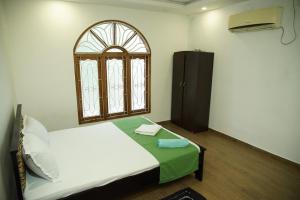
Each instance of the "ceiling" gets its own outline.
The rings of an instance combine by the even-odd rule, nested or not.
[[[121,7],[141,9],[150,10],[160,11],[164,11],[178,13],[182,14],[191,15],[203,12],[220,8],[247,0],[62,0],[64,1],[82,3],[88,3],[108,5]],[[203,10],[203,8],[204,7],[207,9]]]
[[[157,1],[162,1],[166,2],[173,3],[181,5],[186,5],[196,1],[197,0],[154,0]]]

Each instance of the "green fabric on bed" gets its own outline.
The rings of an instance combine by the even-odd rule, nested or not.
[[[159,161],[160,165],[160,183],[165,183],[174,180],[192,173],[198,169],[199,154],[198,150],[195,146],[190,144],[186,147],[182,148],[163,149],[158,147],[157,143],[158,139],[174,139],[178,138],[169,131],[162,129],[154,136],[149,136],[137,134],[133,131],[138,127],[143,124],[154,124],[143,117],[139,117],[132,118],[119,120],[113,122],[115,125],[147,150]]]

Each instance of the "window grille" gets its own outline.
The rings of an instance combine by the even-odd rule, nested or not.
[[[150,113],[150,59],[151,53],[150,48],[144,36],[134,27],[124,22],[116,20],[107,20],[95,24],[86,29],[81,35],[74,46],[74,57],[78,113],[79,123],[85,123],[128,116],[137,114]]]

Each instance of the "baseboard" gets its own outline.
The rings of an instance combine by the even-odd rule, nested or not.
[[[166,120],[164,121],[154,122],[158,124],[167,123],[172,123],[171,120]]]
[[[236,142],[238,142],[249,147],[250,148],[254,149],[269,155],[270,156],[277,160],[280,160],[295,166],[298,167],[300,167],[300,164],[297,163],[287,159],[274,154],[272,154],[272,153],[257,147],[245,142],[228,135],[219,131],[215,130],[210,128],[209,130],[213,131],[214,133],[218,134],[223,137],[225,137]]]
[[[228,135],[219,131],[210,128],[208,129],[214,133],[218,134],[223,137],[227,137],[226,138],[242,144],[245,145],[250,148],[257,150],[266,154],[267,154],[275,159],[280,160],[286,163],[288,163],[294,166],[299,167],[300,167],[300,164],[297,163],[287,159],[274,154],[272,154],[272,153],[257,147],[245,142]],[[167,120],[165,121],[155,122],[157,123],[163,125],[161,124],[168,123],[172,123],[171,120]]]

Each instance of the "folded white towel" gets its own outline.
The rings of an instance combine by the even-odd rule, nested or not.
[[[161,128],[161,126],[156,124],[150,125],[143,124],[135,130],[135,134],[136,133],[144,135],[155,136],[157,133]]]

